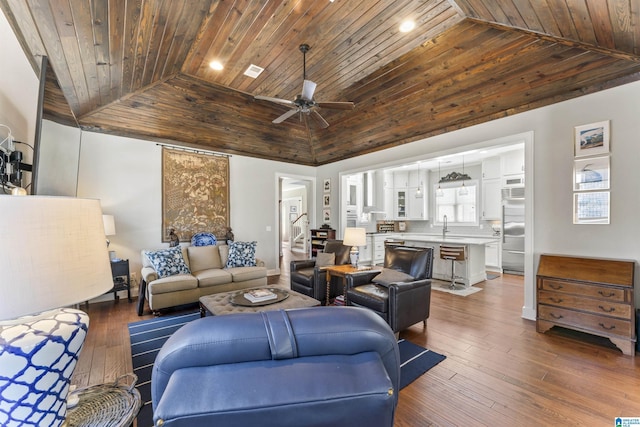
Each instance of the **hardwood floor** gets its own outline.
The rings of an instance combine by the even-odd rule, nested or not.
[[[562,330],[538,334],[534,322],[522,319],[523,292],[522,277],[506,275],[478,284],[483,290],[466,298],[436,291],[432,291],[431,314],[425,330],[420,323],[401,333],[401,337],[447,356],[445,360],[401,391],[395,427],[476,425],[497,426],[577,426],[614,425],[615,416],[640,417],[640,400],[637,393],[640,388],[640,358],[626,357],[606,340]],[[112,381],[120,375],[132,371],[127,323],[153,317],[148,311],[141,318],[136,315],[135,304],[124,300],[91,304],[87,310],[91,322],[88,336],[72,381],[79,386]],[[285,251],[281,276],[269,278],[271,283],[288,284],[288,255]]]

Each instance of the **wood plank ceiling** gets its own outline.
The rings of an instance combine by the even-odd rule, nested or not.
[[[229,0],[0,0],[0,4],[37,73],[42,54],[49,58],[46,87],[45,118],[84,129],[223,152],[308,165],[320,165],[398,145],[630,82],[640,78],[640,2],[625,0]],[[290,107],[254,99],[254,94],[292,100],[302,91],[302,54],[297,47],[304,42],[310,45],[305,76],[318,84],[314,97],[319,101],[353,101],[355,110],[318,110],[331,125],[324,130],[311,121],[308,129],[296,115],[280,124],[270,123]],[[252,63],[266,70],[255,80],[242,74]],[[406,34],[398,30],[400,22],[413,18],[417,28]],[[222,62],[224,69],[217,72],[208,66],[213,59]]]

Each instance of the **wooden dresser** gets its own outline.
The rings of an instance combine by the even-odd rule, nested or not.
[[[576,257],[542,254],[540,260],[537,276],[537,331],[543,333],[555,325],[608,338],[626,355],[634,356],[636,338],[634,296],[634,261]]]

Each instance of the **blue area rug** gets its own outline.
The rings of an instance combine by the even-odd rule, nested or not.
[[[153,427],[151,396],[151,374],[154,361],[162,345],[175,331],[185,324],[200,317],[199,312],[157,318],[131,323],[128,326],[131,342],[131,348],[134,372],[139,377],[136,387],[141,394],[143,405],[137,417],[139,427]],[[399,340],[399,346],[401,369],[400,389],[405,387],[434,366],[446,358],[446,357],[405,340]]]

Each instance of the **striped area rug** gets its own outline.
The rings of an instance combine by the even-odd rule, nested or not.
[[[138,427],[153,427],[150,383],[153,364],[162,345],[175,331],[185,324],[200,317],[199,312],[194,312],[180,315],[163,317],[135,322],[128,325],[131,342],[131,347],[134,371],[138,378],[137,388],[141,395],[143,404],[138,416]],[[399,340],[399,346],[401,365],[400,389],[404,388],[420,376],[446,358],[446,357],[405,340]]]

